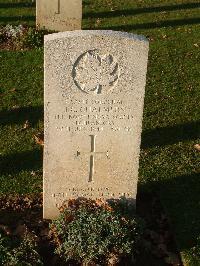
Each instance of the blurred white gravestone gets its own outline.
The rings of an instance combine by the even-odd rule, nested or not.
[[[96,199],[97,198],[106,199],[125,197],[134,203],[136,199],[141,135],[144,97],[148,55],[148,42],[144,37],[127,33],[108,31],[75,31],[53,34],[45,36],[45,137],[44,160],[44,218],[54,219],[58,214],[58,208],[65,199],[81,197]]]
[[[81,29],[82,13],[82,0],[37,0],[36,3],[36,23],[39,27],[40,28],[44,28],[49,30],[60,31],[77,30]]]

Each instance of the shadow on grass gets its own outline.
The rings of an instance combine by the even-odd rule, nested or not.
[[[4,22],[6,25],[8,22],[15,21],[28,21],[26,22],[31,21],[35,21],[36,17],[34,16],[25,16],[21,15],[23,16],[4,16],[0,17],[0,22]]]
[[[187,175],[177,176],[171,177],[167,180],[163,180],[157,183],[152,185],[151,189],[158,195],[170,220],[170,223],[175,234],[179,250],[183,251],[196,245],[196,241],[200,234],[200,174],[196,173],[191,173],[193,174]],[[140,194],[148,190],[151,185],[144,185],[140,184],[138,190]],[[148,189],[145,187],[148,186]]]
[[[130,24],[120,25],[105,27],[98,27],[95,29],[104,30],[108,30],[125,31],[129,31],[141,29],[149,29],[167,27],[173,27],[182,26],[186,25],[199,24],[200,18],[189,18],[187,19],[183,19],[169,20],[154,22],[145,23],[137,24]]]
[[[0,175],[7,174],[13,174],[18,173],[22,171],[31,170],[38,170],[42,168],[42,150],[34,149],[35,150],[26,151],[19,153],[15,153],[5,156],[1,156],[0,159]]]
[[[149,148],[157,146],[163,146],[177,143],[181,141],[193,140],[197,139],[200,135],[200,121],[195,121],[197,122],[191,122],[189,123],[172,126],[170,127],[158,128],[151,130],[144,130],[142,134],[142,142],[141,147],[145,149],[145,148]]]
[[[31,7],[35,7],[35,3],[31,2],[27,3],[28,2],[17,2],[13,3],[0,3],[0,8],[16,8]]]
[[[151,7],[142,8],[128,9],[120,10],[101,12],[96,13],[90,12],[88,12],[83,15],[83,18],[106,18],[122,16],[132,16],[140,14],[150,13],[159,12],[173,11],[189,9],[193,9],[198,8],[200,7],[200,3],[184,3],[186,4],[174,5],[165,6]]]
[[[29,106],[31,107],[23,107],[18,109],[2,111],[0,113],[0,117],[1,125],[18,124],[23,124],[27,119],[31,125],[34,126],[38,121],[43,119],[43,107],[41,106],[35,107]]]

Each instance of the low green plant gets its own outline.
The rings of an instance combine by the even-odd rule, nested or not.
[[[0,233],[0,265],[9,266],[33,266],[31,265],[38,266],[42,266],[43,264],[41,260],[40,256],[37,251],[37,245],[35,240],[33,236],[27,232],[24,235],[23,239],[19,245],[13,249],[11,243],[12,239],[8,237],[2,236]]]
[[[39,48],[43,46],[43,43],[44,35],[47,34],[47,31],[43,30],[39,30],[36,28],[29,27],[26,33],[27,34],[24,34],[22,38],[20,38],[19,42],[21,47],[30,48]]]
[[[56,246],[55,253],[57,254],[66,262],[74,260],[80,263],[101,263],[101,265],[115,264],[123,257],[131,256],[133,259],[136,254],[140,237],[142,230],[137,218],[133,217],[130,219],[121,215],[107,204],[100,201],[96,201],[83,199],[78,199],[76,200],[71,200],[64,204],[60,209],[61,212],[58,218],[51,223],[50,228]]]

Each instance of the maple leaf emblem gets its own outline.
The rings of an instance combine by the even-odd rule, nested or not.
[[[115,86],[118,80],[119,76],[119,66],[117,62],[112,55],[109,54],[101,55],[98,50],[90,50],[85,53],[78,58],[74,66],[73,71],[73,75],[74,81],[78,88],[87,93],[91,93],[96,94],[106,93]]]

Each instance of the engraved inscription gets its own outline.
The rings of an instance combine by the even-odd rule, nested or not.
[[[96,144],[95,146],[96,135],[90,135],[91,139],[91,151],[89,152],[83,152],[77,151],[77,156],[79,156],[83,154],[90,154],[90,162],[89,173],[89,177],[88,182],[92,182],[93,181],[94,171],[94,158],[96,154],[105,154],[107,157],[108,159],[108,151],[106,152],[96,152]]]
[[[82,197],[97,199],[101,199],[105,200],[105,198],[116,198],[114,197],[121,198],[125,197],[129,198],[132,196],[131,193],[126,193],[128,192],[121,191],[117,193],[114,193],[112,187],[108,188],[109,187],[92,188],[94,187],[82,188],[73,187],[71,188],[65,189],[61,192],[55,193],[52,194],[52,198],[54,202],[56,207],[58,208],[62,205],[63,201],[69,198],[73,198]]]
[[[105,94],[112,90],[117,83],[119,78],[119,67],[118,63],[114,57],[110,54],[101,54],[99,50],[95,49],[96,50],[91,50],[86,52],[80,56],[79,56],[74,65],[72,75],[75,83],[78,88],[82,91],[89,94]]]
[[[53,114],[55,121],[54,125],[58,131],[72,132],[88,132],[88,135],[93,134],[107,130],[114,132],[124,132],[127,134],[132,133],[135,117],[131,110],[131,105],[124,104],[124,101],[117,99],[102,100],[86,99],[81,100],[75,99],[66,100],[66,106],[61,110],[57,111]]]

